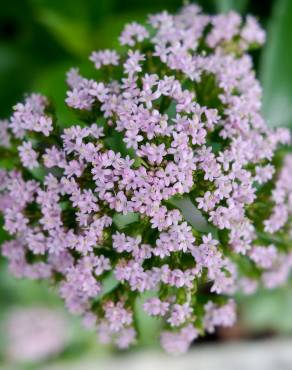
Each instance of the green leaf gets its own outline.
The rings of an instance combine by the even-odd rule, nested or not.
[[[263,113],[269,126],[273,127],[280,126],[288,126],[292,127],[292,66],[291,62],[292,58],[292,44],[291,40],[292,24],[292,0],[279,0],[275,2],[271,20],[268,27],[267,42],[262,57],[260,65],[260,77],[263,87]]]
[[[269,329],[291,334],[292,330],[291,310],[292,306],[291,283],[283,287],[272,290],[262,290],[251,296],[243,296],[239,298],[239,302],[241,309],[242,318],[246,327],[252,330],[265,330]]]
[[[47,29],[66,50],[75,55],[80,56],[86,56],[92,49],[90,38],[90,31],[86,22],[83,22],[82,19],[76,19],[69,17],[63,15],[50,9],[43,8],[39,10],[38,18],[39,22],[44,25]]]
[[[113,217],[113,221],[114,223],[120,230],[133,223],[138,221],[139,219],[139,214],[137,213],[131,212],[126,214],[116,213]]]
[[[192,202],[188,196],[174,196],[167,201],[168,203],[181,210],[186,221],[190,223],[195,229],[201,232],[210,232],[213,234],[215,231],[213,227],[209,224],[203,216],[201,212],[195,206]]]
[[[133,11],[131,12],[116,14],[112,14],[107,17],[98,25],[93,29],[93,40],[95,49],[100,48],[114,48],[118,51],[124,51],[125,47],[121,46],[118,39],[120,34],[125,26],[125,24],[133,21],[134,20],[141,23],[145,22],[146,16],[145,12],[138,12]]]
[[[143,308],[143,304],[145,303],[145,300],[155,296],[154,292],[149,291],[143,293],[136,299],[135,304],[135,324],[136,322],[139,338],[139,345],[142,347],[148,346],[151,347],[158,345],[159,333],[161,326],[161,320],[156,317],[152,317],[147,314],[146,313]]]
[[[33,84],[33,91],[39,92],[49,97],[57,113],[58,123],[59,126],[64,127],[70,126],[78,121],[77,117],[69,108],[65,103],[66,91],[69,89],[66,83],[66,73],[74,64],[73,60],[69,59],[64,61],[60,63],[54,64],[47,68],[43,70],[43,72],[36,80]],[[91,66],[88,62],[88,66],[91,67]]]
[[[231,10],[234,10],[243,14],[246,9],[248,4],[248,0],[215,0],[216,8],[218,12],[227,12]]]
[[[102,47],[108,48],[111,46],[113,37],[117,37],[120,31],[116,22],[109,19],[114,10],[114,0],[74,0],[73,2],[69,0],[30,0],[35,8],[36,16],[37,21],[46,28],[46,29],[64,49],[72,55],[84,58],[93,50]]]
[[[44,167],[40,167],[40,166],[31,170],[30,171],[34,178],[40,181],[43,181],[48,172],[46,171]]]
[[[119,282],[115,279],[114,275],[111,271],[111,273],[103,279],[103,283],[102,294],[101,296],[103,296],[111,291],[118,286]]]

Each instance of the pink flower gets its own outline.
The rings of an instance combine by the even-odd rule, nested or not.
[[[121,44],[123,45],[134,46],[136,42],[142,42],[144,39],[149,37],[148,30],[147,32],[146,28],[139,24],[135,22],[132,23],[127,25],[126,25],[119,39]]]
[[[38,167],[39,165],[37,158],[38,160],[38,153],[32,148],[32,144],[29,140],[28,142],[23,142],[23,144],[22,145],[18,147],[19,155],[22,163],[24,167],[28,167],[26,168],[31,169]]]
[[[154,297],[149,299],[144,303],[143,307],[144,309],[149,315],[154,316],[163,316],[168,312],[169,306],[169,302],[165,301],[161,301],[160,299]]]
[[[98,69],[102,67],[103,66],[112,65],[116,66],[119,62],[119,56],[117,52],[113,50],[106,49],[106,50],[96,52],[92,52],[92,53],[89,59],[94,63],[96,69]]]

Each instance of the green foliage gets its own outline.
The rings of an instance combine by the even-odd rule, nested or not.
[[[232,10],[236,10],[237,12],[244,13],[246,9],[248,4],[248,0],[216,0],[216,10],[219,12],[226,12]]]
[[[261,291],[253,296],[247,297],[241,297],[239,300],[243,322],[246,328],[254,332],[259,331],[257,332],[270,330],[287,334],[292,334],[292,323],[291,316],[292,298],[291,291],[292,287],[290,281],[286,286],[270,291]]]
[[[263,111],[269,125],[274,126],[292,126],[292,106],[291,102],[292,96],[292,45],[291,41],[292,29],[292,2],[289,0],[279,0],[274,3],[273,15],[269,21],[267,38],[267,42],[262,57],[260,67],[260,75],[263,88]]]
[[[173,197],[167,202],[171,205],[181,210],[185,218],[195,229],[196,230],[202,232],[210,232],[212,233],[214,228],[210,225],[202,215],[202,214],[195,206],[188,196],[180,197],[182,196],[175,196],[177,197]]]

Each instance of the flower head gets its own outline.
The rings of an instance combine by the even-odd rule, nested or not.
[[[252,16],[243,21],[236,12],[211,16],[203,14],[197,5],[187,5],[176,16],[165,12],[151,16],[146,27],[135,22],[125,26],[119,39],[124,51],[107,50],[95,51],[89,57],[104,78],[97,80],[84,78],[76,68],[67,73],[68,90],[65,102],[83,123],[61,130],[47,98],[37,94],[28,95],[23,102],[16,105],[9,121],[0,121],[0,146],[20,154],[15,160],[17,170],[0,172],[0,208],[4,215],[6,230],[15,238],[4,243],[1,253],[8,258],[11,271],[17,276],[53,280],[58,286],[60,294],[70,312],[83,316],[86,325],[95,328],[102,343],[112,342],[123,350],[138,340],[134,324],[134,311],[137,297],[145,298],[142,309],[149,315],[160,318],[166,328],[161,334],[161,346],[170,353],[183,353],[203,331],[213,332],[216,327],[233,325],[236,318],[236,303],[229,297],[239,289],[251,295],[260,284],[272,288],[286,281],[292,265],[292,254],[283,247],[292,234],[292,155],[287,155],[281,165],[283,145],[290,144],[290,133],[284,129],[272,130],[267,127],[261,114],[261,87],[255,76],[251,57],[247,53],[248,49],[264,43],[265,34]]]

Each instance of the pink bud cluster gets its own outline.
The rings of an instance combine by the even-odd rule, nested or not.
[[[217,326],[232,326],[236,319],[235,302],[230,297],[239,289],[250,295],[259,286],[274,287],[287,280],[292,264],[292,255],[285,240],[291,237],[292,193],[291,156],[287,155],[282,169],[277,160],[280,146],[291,142],[289,132],[284,129],[270,130],[261,115],[261,88],[253,70],[252,58],[245,51],[265,42],[265,34],[252,16],[244,22],[235,12],[212,16],[204,15],[196,5],[188,5],[177,16],[164,12],[150,17],[147,26],[132,23],[126,26],[119,39],[126,51],[120,54],[113,50],[94,51],[90,57],[96,68],[106,73],[103,81],[83,78],[77,69],[71,69],[67,74],[68,88],[66,104],[75,111],[82,123],[61,130],[46,98],[36,94],[27,97],[23,104],[17,104],[9,121],[4,121],[0,130],[0,145],[6,150],[17,148],[19,157],[15,170],[0,172],[0,207],[4,215],[4,228],[16,238],[4,243],[1,253],[8,258],[11,270],[16,276],[54,280],[70,312],[83,316],[85,325],[95,327],[102,343],[114,342],[119,348],[127,348],[137,340],[133,310],[137,297],[153,296],[144,300],[143,309],[149,315],[160,319],[165,327],[161,335],[161,343],[167,352],[181,353],[186,351],[194,339],[206,332],[213,332]],[[178,206],[182,200],[192,208]],[[111,289],[106,288],[109,280],[112,285]]]

